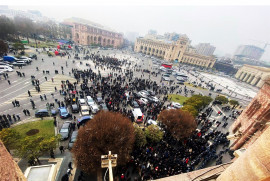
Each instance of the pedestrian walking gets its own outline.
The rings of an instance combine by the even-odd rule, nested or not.
[[[26,109],[24,109],[23,112],[25,116],[27,116],[26,111]]]
[[[72,169],[68,169],[67,172],[68,176],[72,175],[71,170]]]
[[[28,89],[28,94],[30,98],[31,96],[32,98],[31,93]]]
[[[54,80],[55,79],[51,78],[52,82],[54,82]]]
[[[61,154],[65,151],[63,146],[62,145],[59,147],[59,151],[60,149]]]
[[[13,106],[16,107],[15,104],[15,103],[16,102],[12,101]]]
[[[26,112],[28,116],[30,116],[30,112],[27,108]]]
[[[11,85],[10,79],[9,81],[8,79],[8,84]]]
[[[73,170],[72,166],[72,162],[69,162],[68,167],[69,169]]]
[[[45,79],[47,82],[47,77],[45,75]]]
[[[54,159],[55,159],[54,153],[52,148],[50,151],[50,157]]]
[[[43,96],[46,101],[47,99],[45,93]]]
[[[16,115],[16,116],[19,122],[21,120],[19,115]]]

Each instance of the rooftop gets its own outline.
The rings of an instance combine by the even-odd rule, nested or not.
[[[63,24],[71,23],[75,23],[82,24],[94,27],[100,29],[116,33],[120,33],[108,27],[106,27],[100,24],[96,23],[95,22],[80,18],[74,17],[70,17],[72,18],[65,19]]]

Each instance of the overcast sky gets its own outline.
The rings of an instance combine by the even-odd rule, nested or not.
[[[10,8],[15,9],[25,10],[29,9],[34,10],[39,10],[43,15],[60,21],[66,18],[73,17],[78,17],[87,19],[104,25],[114,29],[120,32],[126,33],[127,31],[136,32],[143,36],[151,29],[157,30],[158,34],[162,34],[166,32],[175,32],[188,35],[188,36],[192,41],[192,45],[199,43],[210,43],[217,47],[216,52],[215,53],[219,55],[230,54],[232,55],[238,46],[242,44],[252,44],[263,48],[265,44],[260,42],[270,42],[270,6],[88,6],[65,6],[63,3],[63,6],[9,6]],[[262,59],[270,61],[270,44],[262,58]]]

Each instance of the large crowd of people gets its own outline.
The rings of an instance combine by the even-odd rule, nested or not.
[[[67,106],[71,104],[70,100],[76,98],[76,102],[80,98],[85,98],[90,95],[96,101],[100,96],[110,111],[120,112],[128,117],[134,122],[135,119],[130,108],[133,102],[138,98],[136,93],[142,90],[150,90],[152,94],[159,98],[159,102],[152,102],[150,101],[146,104],[140,104],[140,107],[145,116],[144,124],[150,119],[156,120],[160,111],[167,108],[168,102],[168,93],[182,93],[186,95],[195,93],[185,86],[181,87],[174,84],[170,86],[160,86],[158,82],[151,80],[149,76],[157,76],[157,73],[153,74],[144,70],[135,63],[126,59],[120,60],[114,57],[101,55],[98,53],[93,53],[83,50],[84,53],[88,55],[86,59],[90,59],[94,64],[87,64],[87,70],[81,70],[73,68],[71,73],[77,82],[62,81],[60,93],[63,97],[63,101],[54,100],[60,106]],[[132,159],[128,165],[136,168],[140,176],[139,180],[144,180],[155,179],[173,175],[192,171],[197,169],[204,168],[212,161],[216,161],[217,164],[221,164],[223,155],[229,152],[229,142],[226,137],[229,133],[223,133],[217,130],[210,130],[213,124],[220,125],[218,121],[208,119],[214,110],[210,106],[196,118],[198,124],[198,128],[191,137],[185,140],[179,141],[173,138],[169,132],[161,124],[161,128],[165,133],[162,141],[156,144],[148,144],[143,147],[136,147],[132,154]],[[32,85],[35,86],[37,91],[40,92],[39,81],[32,76]],[[129,167],[124,167],[118,174],[120,178],[129,179],[124,176]],[[4,115],[0,117],[1,122],[10,122],[11,116]],[[238,114],[235,110],[230,117],[223,119],[226,121],[229,119],[235,119]],[[134,77],[135,72],[140,72],[142,77]],[[47,98],[41,95],[40,95],[41,101]],[[216,152],[221,146],[223,151]],[[35,103],[31,101],[33,108],[35,108]],[[25,110],[24,114],[27,115],[29,111]],[[71,54],[66,52],[69,59]],[[15,116],[14,120],[21,120]],[[4,126],[9,128],[10,124]],[[106,70],[106,75],[102,74]],[[31,95],[28,90],[29,98]],[[17,106],[16,101],[13,105]]]

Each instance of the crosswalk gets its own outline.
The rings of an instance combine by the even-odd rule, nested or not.
[[[72,83],[76,81],[77,80],[69,76],[59,74],[53,77],[53,83],[52,80],[49,80],[41,84],[40,83],[40,88],[41,92],[38,93],[34,87],[28,91],[30,91],[32,97],[39,96],[43,94],[46,94],[55,92],[55,86],[59,91],[61,88],[61,81],[65,81],[68,80]],[[25,93],[18,95],[18,96],[11,99],[5,102],[0,104],[0,106],[4,105],[9,104],[16,99],[18,101],[24,100],[28,98],[29,98],[29,96],[27,92],[28,90],[26,90]]]

